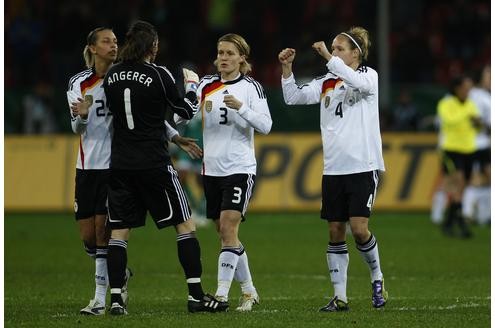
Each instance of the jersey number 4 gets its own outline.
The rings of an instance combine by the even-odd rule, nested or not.
[[[343,102],[339,102],[335,110],[335,116],[341,116],[339,117],[343,118],[342,103]]]

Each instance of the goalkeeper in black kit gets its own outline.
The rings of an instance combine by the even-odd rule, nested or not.
[[[153,25],[143,21],[137,21],[130,28],[126,35],[126,39],[119,56],[120,62],[111,68],[105,78],[104,87],[110,109],[114,117],[114,131],[111,150],[111,173],[108,192],[109,222],[112,231],[108,249],[108,268],[111,293],[111,303],[110,314],[115,315],[127,314],[127,309],[122,301],[121,292],[124,281],[127,258],[127,246],[130,229],[144,226],[147,212],[151,215],[158,229],[174,226],[177,234],[178,258],[184,270],[189,292],[187,309],[191,312],[214,312],[224,310],[215,298],[203,292],[201,281],[202,267],[200,257],[200,246],[195,234],[195,227],[187,199],[171,161],[167,147],[166,137],[165,116],[169,108],[184,119],[191,119],[197,110],[197,102],[195,92],[199,78],[193,71],[184,70],[186,98],[179,94],[173,76],[166,68],[152,64],[158,51],[158,35]]]

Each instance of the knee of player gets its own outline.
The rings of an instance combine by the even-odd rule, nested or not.
[[[361,244],[366,242],[369,238],[371,234],[367,227],[354,227],[356,228],[352,229],[352,232],[354,239],[356,242]]]

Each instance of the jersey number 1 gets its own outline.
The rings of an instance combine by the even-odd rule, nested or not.
[[[124,91],[124,105],[126,117],[127,124],[129,129],[132,130],[134,129],[134,123],[131,108],[131,91],[129,88],[125,88]]]

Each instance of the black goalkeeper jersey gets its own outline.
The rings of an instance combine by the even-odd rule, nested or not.
[[[111,160],[110,167],[117,169],[146,169],[162,167],[171,163],[167,147],[165,126],[164,122],[169,109],[186,119],[192,118],[197,109],[197,102],[195,94],[191,92],[184,98],[178,90],[172,74],[164,67],[146,63],[124,63],[113,65],[106,75],[103,84],[109,108],[113,115],[113,134],[111,150]]]

